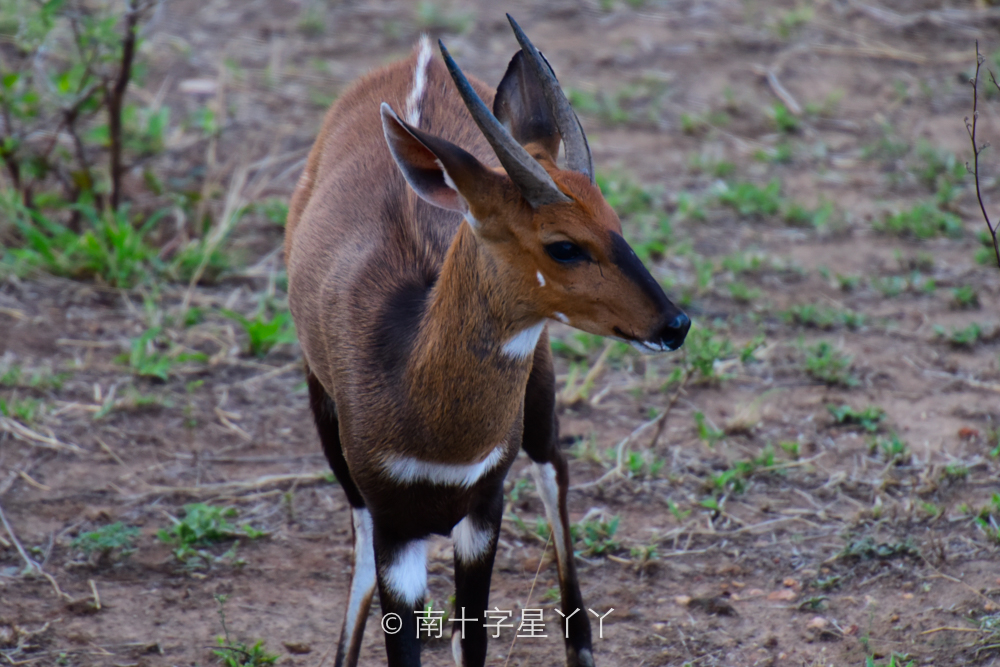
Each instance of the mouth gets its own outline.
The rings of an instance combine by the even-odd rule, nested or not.
[[[614,327],[614,330],[617,335],[613,337],[621,341],[629,344],[634,348],[644,354],[654,354],[669,351],[675,351],[681,347],[683,340],[675,343],[671,342],[654,342],[646,340],[642,340],[635,336],[626,334],[619,327]]]
[[[665,343],[652,343],[647,341],[634,340],[628,341],[634,348],[645,354],[652,354],[675,350],[679,349],[680,344],[673,345]]]

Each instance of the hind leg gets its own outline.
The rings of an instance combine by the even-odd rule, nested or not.
[[[313,414],[324,452],[335,475],[345,492],[352,507],[352,519],[354,539],[354,562],[349,597],[336,656],[334,667],[355,667],[358,660],[364,629],[376,584],[376,570],[373,543],[373,528],[371,516],[360,493],[351,477],[342,451],[335,405],[320,382],[312,373],[307,371],[307,381]]]
[[[523,449],[532,461],[532,473],[550,525],[556,553],[563,619],[560,625],[566,643],[567,663],[568,667],[593,667],[592,644],[590,623],[580,590],[574,559],[567,505],[568,467],[565,457],[558,445],[558,423],[555,414],[555,378],[547,335],[543,335],[535,351],[534,363],[526,390],[525,403]]]

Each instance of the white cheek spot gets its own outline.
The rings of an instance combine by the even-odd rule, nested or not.
[[[560,312],[555,312],[554,317],[560,322],[565,324],[569,324],[569,318],[564,314]]]
[[[384,571],[384,582],[387,588],[402,602],[408,606],[412,606],[425,595],[427,581],[426,558],[426,540],[420,539],[406,543],[396,555],[392,563]]]
[[[493,532],[490,528],[482,528],[467,515],[452,530],[455,553],[458,559],[466,563],[471,563],[475,562],[488,553],[492,544]]]
[[[522,361],[527,359],[532,356],[537,345],[538,340],[545,326],[545,320],[542,321],[521,331],[516,334],[505,343],[502,348],[503,353],[507,356]]]
[[[389,460],[383,467],[390,478],[398,483],[409,484],[423,482],[438,485],[458,486],[467,488],[472,486],[485,474],[495,468],[502,459],[507,449],[506,443],[501,443],[490,452],[482,461],[470,464],[450,464],[424,461],[413,457],[400,457]]]
[[[540,287],[545,287],[546,283],[545,279],[541,271],[537,271],[536,274],[537,279]]]

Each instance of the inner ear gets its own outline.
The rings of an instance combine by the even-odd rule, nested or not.
[[[381,112],[384,135],[393,158],[407,182],[419,196],[433,205],[450,210],[464,213],[469,209],[453,179],[448,173],[438,155],[416,136],[414,129],[401,120],[388,104],[382,103]]]
[[[493,113],[521,146],[533,143],[540,145],[548,154],[549,159],[555,162],[558,152],[561,138],[553,116],[544,96],[542,87],[532,69],[528,67],[522,51],[518,51],[511,60],[504,76],[499,85],[494,100]]]

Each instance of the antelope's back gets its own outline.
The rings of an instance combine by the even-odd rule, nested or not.
[[[383,134],[379,106],[386,101],[406,120],[469,151],[487,165],[497,165],[496,158],[466,110],[441,60],[431,56],[429,41],[423,39],[411,57],[372,72],[355,82],[329,110],[291,200],[286,229],[285,254],[289,280],[289,302],[307,363],[328,391],[347,394],[378,391],[380,383],[391,386],[401,367],[399,337],[410,335],[461,219],[460,215],[426,204],[408,187],[391,156]],[[494,93],[481,82],[472,83],[488,105]]]

